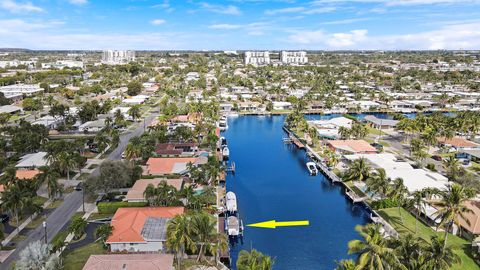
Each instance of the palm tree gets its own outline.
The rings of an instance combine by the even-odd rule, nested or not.
[[[399,261],[395,254],[394,250],[388,246],[388,240],[381,233],[382,224],[368,224],[364,226],[358,225],[356,229],[364,240],[353,240],[348,243],[348,254],[358,254],[357,265],[355,269],[360,270],[366,269],[370,270],[385,269],[406,269]]]
[[[342,260],[338,262],[337,263],[337,268],[336,266],[335,270],[355,270],[356,266],[355,261],[354,261],[350,259],[346,260]]]
[[[404,186],[402,178],[396,178],[393,182],[389,196],[394,199],[397,203],[398,211],[402,222],[403,224],[403,216],[401,212],[401,206],[403,205],[405,198],[406,194],[408,194],[408,189]]]
[[[375,173],[371,175],[367,178],[366,183],[367,187],[366,191],[367,193],[372,192],[375,194],[381,194],[382,196],[386,195],[389,191],[389,187],[390,185],[391,179],[386,176],[386,171],[382,168],[378,168]]]
[[[74,217],[69,226],[68,229],[69,232],[74,234],[74,238],[77,239],[78,239],[84,234],[88,224],[86,220],[83,218],[79,216],[75,216],[77,217]]]
[[[274,262],[270,257],[254,249],[253,248],[250,252],[243,250],[240,251],[238,257],[236,264],[238,270],[271,270],[273,266]]]
[[[445,168],[447,177],[451,181],[455,181],[457,178],[461,170],[460,164],[458,160],[454,156],[450,156],[445,160],[443,162],[443,167]]]
[[[130,117],[135,121],[137,119],[141,116],[140,111],[140,106],[138,105],[133,105],[127,112]]]
[[[94,234],[97,239],[102,241],[105,247],[105,242],[111,234],[113,230],[113,227],[109,224],[104,224],[99,226],[95,229],[95,230]]]
[[[62,150],[57,156],[55,164],[60,170],[61,171],[67,174],[67,180],[70,180],[70,170],[75,169],[77,165],[77,163],[75,157],[70,153],[63,151]]]
[[[140,157],[142,153],[142,143],[139,137],[133,137],[127,145],[126,149],[125,150],[125,155],[126,159],[131,160],[136,159]]]
[[[115,111],[114,116],[114,121],[115,125],[120,126],[122,126],[124,123],[125,118],[123,114],[120,109],[119,109]]]
[[[192,217],[191,224],[191,229],[194,236],[195,244],[199,247],[199,251],[197,259],[197,263],[198,262],[203,259],[205,253],[207,249],[210,249],[211,241],[216,238],[217,234],[216,227],[216,222],[211,216],[203,212],[199,212],[201,213],[196,214]]]
[[[49,199],[55,199],[56,196],[60,189],[58,182],[58,180],[60,176],[56,170],[49,166],[43,166],[38,169],[42,172],[35,177],[37,178],[39,183],[41,184],[45,183],[47,187]]]
[[[469,224],[469,220],[465,216],[466,212],[467,213],[473,212],[464,204],[475,195],[473,191],[455,183],[447,188],[447,190],[440,192],[441,200],[438,204],[439,204],[440,208],[437,213],[441,221],[440,222],[439,226],[445,226],[444,245],[446,247],[447,241],[448,233],[450,229],[453,224],[459,226],[460,222],[460,219],[462,219]]]
[[[370,172],[370,167],[366,164],[366,159],[362,157],[358,159],[353,162],[345,173],[344,176],[344,181],[364,181],[369,178]]]
[[[166,247],[173,252],[174,250],[178,265],[178,269],[180,269],[180,262],[182,258],[186,248],[194,252],[196,251],[197,247],[191,235],[191,227],[190,223],[192,217],[186,214],[176,215],[176,216],[168,222],[167,227],[167,232]]]
[[[423,190],[418,191],[418,190],[412,194],[412,198],[410,200],[410,205],[411,205],[416,209],[413,209],[415,214],[416,219],[415,224],[415,234],[417,233],[418,229],[418,221],[420,214],[424,212],[425,210],[425,191]]]
[[[411,234],[407,234],[401,236],[397,238],[392,239],[390,245],[394,248],[394,252],[396,253],[397,257],[402,265],[404,265],[407,269],[412,270],[422,269],[425,262],[423,255],[423,250],[428,244],[424,239],[419,237],[415,237]]]
[[[33,206],[33,201],[31,197],[18,183],[9,184],[2,194],[2,203],[1,208],[5,211],[9,211],[14,217],[15,215],[17,230],[19,225],[19,216],[22,211],[27,208]]]
[[[460,263],[461,259],[458,255],[454,253],[451,247],[445,245],[446,240],[442,239],[437,235],[431,237],[430,245],[426,245],[425,252],[425,262],[427,269],[438,270],[449,270],[454,263]]]

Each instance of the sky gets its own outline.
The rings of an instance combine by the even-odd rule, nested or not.
[[[480,0],[312,0],[308,1],[290,0],[190,0],[184,1],[170,0],[0,0],[0,47],[57,50],[92,50],[115,49],[152,50],[278,50],[283,49],[300,50],[427,50],[450,49],[480,49]]]

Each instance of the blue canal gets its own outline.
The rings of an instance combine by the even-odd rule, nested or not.
[[[275,229],[268,229],[245,227],[243,244],[235,245],[231,250],[232,262],[234,266],[240,249],[256,249],[275,258],[274,269],[280,270],[295,269],[334,269],[335,261],[353,257],[347,254],[347,242],[358,237],[354,229],[356,225],[369,222],[369,212],[359,205],[353,205],[344,195],[344,191],[339,185],[334,185],[321,175],[313,177],[309,175],[305,165],[307,159],[304,151],[283,143],[282,139],[285,135],[282,130],[285,116],[244,116],[229,119],[229,129],[222,134],[227,138],[230,151],[230,159],[236,163],[236,174],[227,176],[227,190],[235,192],[237,196],[239,213],[245,224],[253,223],[275,219],[279,221],[310,220],[310,226],[302,227],[283,227]],[[322,118],[335,116],[317,116],[309,116],[309,118]]]

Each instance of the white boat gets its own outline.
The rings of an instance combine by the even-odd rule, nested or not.
[[[223,146],[222,152],[223,158],[226,160],[230,159],[229,158],[229,149],[226,145],[224,148]]]
[[[235,216],[229,216],[227,219],[226,229],[229,236],[236,236],[240,235],[241,231],[241,225],[237,217]]]
[[[226,119],[221,119],[218,124],[219,129],[222,131],[224,131],[228,129],[228,124]]]
[[[226,147],[227,146],[227,142],[226,138],[222,136],[221,138],[220,136],[221,146],[222,147]]]
[[[310,175],[316,175],[318,174],[318,170],[316,164],[313,162],[307,162],[306,164],[308,171],[309,169]]]
[[[226,207],[228,212],[235,213],[237,210],[237,202],[235,193],[231,192],[227,192],[226,197]]]

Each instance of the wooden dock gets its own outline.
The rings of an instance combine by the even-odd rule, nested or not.
[[[355,203],[362,202],[369,198],[365,196],[366,197],[360,197],[353,191],[349,189],[346,190],[346,195]]]

